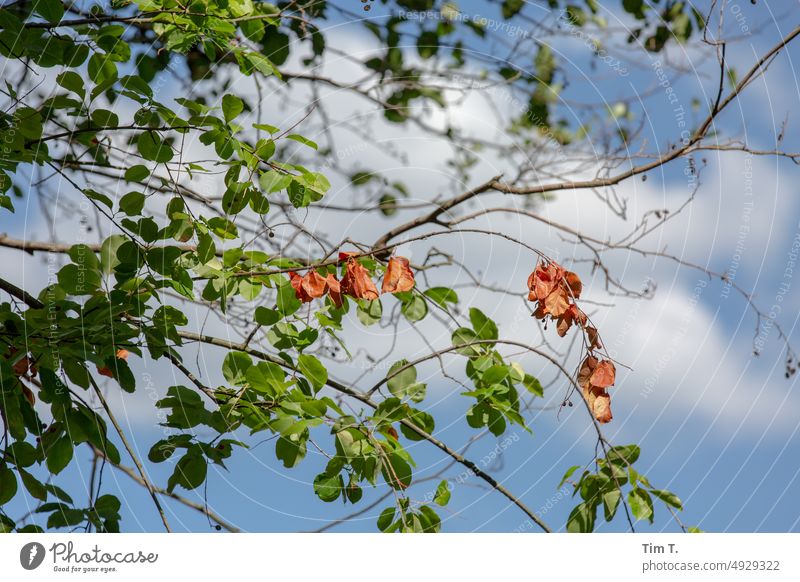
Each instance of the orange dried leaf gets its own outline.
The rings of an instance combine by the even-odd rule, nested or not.
[[[610,395],[604,391],[602,393],[596,396],[592,407],[594,416],[600,423],[604,424],[610,422],[613,417],[610,406]]]
[[[590,326],[586,326],[586,332],[588,337],[589,343],[589,350],[599,349],[603,348],[599,338],[599,334],[597,328]]]
[[[587,356],[578,372],[578,383],[581,387],[583,395],[593,415],[598,422],[603,423],[610,422],[613,418],[610,406],[610,396],[605,388],[613,383],[615,376],[615,369],[613,363],[607,360],[599,361],[594,356]]]
[[[544,303],[546,312],[555,318],[562,316],[566,312],[569,307],[568,297],[566,293],[563,289],[559,288],[553,291],[545,298]]]
[[[615,378],[615,368],[613,362],[606,360],[602,360],[596,367],[592,373],[589,382],[594,386],[602,388],[605,388],[614,384]]]
[[[333,302],[336,307],[342,307],[341,288],[340,283],[333,274],[328,274],[326,280],[328,287],[329,296]]]
[[[18,376],[22,376],[27,374],[29,367],[29,361],[27,355],[17,362],[12,366],[13,373]]]
[[[114,378],[112,372],[109,368],[105,367],[98,367],[97,370],[99,374],[110,378]]]
[[[290,282],[295,291],[297,299],[304,303],[306,302],[310,302],[312,299],[306,292],[303,288],[302,281],[302,277],[293,271],[289,273]]]
[[[415,282],[413,273],[410,268],[408,258],[398,256],[390,258],[387,267],[381,290],[382,293],[394,293],[408,291],[414,287]]]
[[[529,296],[537,300],[541,301],[548,297],[557,286],[561,268],[553,262],[547,265],[540,262],[534,271],[529,277],[528,284],[530,292]]]
[[[586,323],[587,319],[586,316],[575,304],[571,304],[560,318],[558,318],[557,331],[560,336],[564,337],[571,326],[576,323],[582,326]]]
[[[587,356],[587,357],[582,364],[578,374],[578,384],[584,387],[589,384],[589,380],[593,371],[596,367],[598,363],[598,359],[592,356]]]
[[[582,290],[582,283],[578,275],[573,272],[566,271],[564,275],[564,279],[569,287],[572,297],[579,298]]]
[[[301,285],[304,292],[311,298],[318,298],[324,296],[327,290],[327,280],[316,272],[316,270],[312,269],[301,279]]]
[[[327,281],[314,270],[312,269],[302,277],[295,272],[290,272],[289,275],[291,284],[295,291],[297,299],[304,303],[309,302],[316,298],[322,297],[327,292]]]
[[[349,295],[358,299],[374,300],[379,297],[379,293],[368,272],[357,260],[350,258],[347,263],[345,275],[340,282],[342,293]]]
[[[33,393],[31,389],[26,386],[23,385],[22,389],[23,393],[24,396],[31,406],[34,406],[36,401],[35,395]]]

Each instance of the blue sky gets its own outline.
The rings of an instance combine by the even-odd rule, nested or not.
[[[659,288],[651,301],[619,299],[596,314],[607,344],[632,370],[622,371],[613,395],[614,420],[605,431],[614,444],[638,443],[642,446],[641,469],[655,486],[675,491],[686,505],[680,521],[710,531],[797,531],[800,527],[800,438],[800,406],[796,378],[784,379],[783,351],[772,329],[760,357],[752,357],[756,318],[743,299],[697,271],[619,251],[608,258],[631,286],[651,276]],[[755,292],[755,300],[765,309],[776,303],[781,283],[789,283],[777,320],[797,344],[799,266],[787,280],[788,255],[800,227],[795,181],[799,169],[790,161],[707,151],[696,199],[676,220],[647,240],[646,248],[667,249],[685,259],[723,273],[736,263],[736,283]],[[386,492],[384,487],[367,492],[358,506],[323,503],[314,496],[310,482],[324,466],[324,458],[311,452],[300,466],[287,472],[277,461],[270,441],[231,458],[228,472],[210,471],[207,490],[212,509],[247,531],[307,531],[365,506]],[[532,436],[512,428],[506,437],[481,439],[469,449],[469,457],[480,461],[509,436],[501,458],[484,467],[555,528],[562,528],[574,503],[568,491],[556,487],[569,466],[588,463],[594,453],[595,438],[582,409],[552,410],[563,398],[564,386],[556,383],[543,400],[544,409],[533,413]],[[721,116],[715,129],[721,135],[745,136],[751,148],[773,148],[778,126],[788,118],[783,150],[800,152],[800,140],[793,129],[799,96],[795,67],[800,51],[796,45],[784,52],[746,93]],[[688,195],[681,160],[648,175],[648,182],[629,181],[617,191],[630,202],[627,220],[612,216],[589,192],[564,192],[542,209],[546,215],[604,237],[626,232],[648,208],[678,208]],[[498,493],[482,488],[478,478],[461,478],[443,515],[443,531],[535,531],[517,509]],[[580,81],[590,59],[583,44],[574,40],[553,45],[572,82],[563,95],[567,102],[574,96],[600,104],[652,88],[656,81],[652,68],[635,69],[627,76],[593,75],[593,83]],[[730,49],[727,58],[741,72],[798,22],[771,14],[766,3],[741,2],[741,10],[756,33]],[[462,419],[467,405],[455,386],[425,370],[430,395],[425,404],[437,418],[437,437],[457,448],[475,434]],[[420,192],[441,174],[434,161],[441,144],[424,143],[418,149],[414,129],[400,130],[379,126],[388,140],[410,150],[411,168],[397,168],[373,151],[363,155],[390,174],[400,171]],[[456,243],[457,250],[486,268],[486,278],[526,277],[534,259],[499,243],[488,248],[467,236]],[[103,488],[124,495],[122,528],[127,531],[159,531],[161,524],[145,490],[107,467]],[[669,53],[693,71],[679,79],[670,72],[670,84],[688,111],[694,97],[705,103],[716,90],[715,64],[693,51]],[[163,433],[145,396],[113,398],[142,458]],[[672,105],[658,90],[632,110],[647,119],[643,135],[652,150],[680,137]],[[0,232],[43,239],[43,219],[34,204],[19,204],[17,215],[0,214]],[[530,340],[532,336],[507,305],[477,293],[473,300],[513,335]],[[449,460],[425,443],[409,446],[418,466],[417,481],[438,472]],[[534,231],[512,221],[504,227],[556,248],[565,261],[580,256],[581,248],[559,242],[545,229]],[[177,530],[208,531],[208,521],[196,512],[166,500],[170,520]],[[370,42],[358,28],[344,24],[328,40],[355,54],[370,50]],[[133,362],[137,374],[150,373],[157,392],[183,380],[162,364]],[[54,481],[80,499],[89,465],[87,461],[60,474]],[[25,256],[23,269],[4,274],[17,283],[42,281],[42,258]],[[377,514],[392,502],[390,497],[357,521],[338,526],[332,531],[374,531]],[[458,109],[459,122],[479,133],[486,129],[480,106],[469,103]],[[201,361],[212,383],[222,381],[218,372],[222,351],[204,348]],[[677,531],[664,506],[657,504],[655,525],[637,524],[643,531]],[[346,226],[369,240],[386,225],[359,218]],[[600,278],[576,266],[593,298],[607,301]],[[355,345],[386,341],[376,330],[364,335],[352,320],[347,329]],[[473,180],[478,183],[504,163],[482,155]],[[399,358],[418,349],[416,336],[401,327]],[[492,17],[495,8],[474,2],[460,4],[464,13]],[[314,212],[308,216],[314,227],[334,232],[342,226]],[[172,466],[147,464],[155,483],[165,484]],[[419,500],[436,487],[436,480],[413,486],[409,495]],[[549,378],[553,372],[539,362],[526,359],[526,368]],[[347,184],[334,180],[331,200],[347,198]],[[600,531],[625,531],[627,524],[619,518],[611,524],[600,524]],[[352,377],[361,362],[335,369],[339,377]],[[27,501],[18,495],[8,511],[24,514]],[[3,249],[4,265],[19,265],[20,255]],[[290,110],[267,122],[282,125],[298,113]],[[348,97],[332,93],[324,98],[347,107]],[[445,475],[457,482],[464,469],[456,465]],[[384,9],[378,3],[368,17],[381,19]],[[463,370],[463,361],[453,358],[453,370]],[[203,491],[182,494],[202,500]],[[750,193],[744,171],[753,174]],[[749,227],[743,242],[740,235],[743,223]],[[490,48],[474,43],[476,52]]]

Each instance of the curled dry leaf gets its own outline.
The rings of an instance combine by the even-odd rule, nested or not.
[[[23,384],[22,391],[24,396],[31,406],[35,405],[36,400],[35,396],[30,388],[24,385]]]
[[[29,369],[29,360],[27,356],[25,356],[15,363],[12,367],[13,373],[17,376],[22,376],[27,374]]]
[[[368,271],[355,258],[351,257],[347,259],[345,276],[340,280],[341,293],[360,299],[373,300],[377,299],[379,295],[377,288],[371,279]]]
[[[400,256],[390,258],[387,267],[381,290],[382,293],[394,293],[408,291],[412,289],[415,285],[414,274],[410,268],[408,259]]]
[[[587,317],[577,306],[574,302],[580,295],[582,291],[582,284],[577,274],[566,270],[554,261],[546,262],[540,261],[528,278],[529,300],[539,302],[533,315],[539,319],[544,319],[548,316],[557,321],[557,332],[562,338],[573,324],[577,324],[581,327],[586,327]],[[590,337],[590,344],[599,346],[599,342],[593,342]],[[595,338],[597,332],[594,330]]]
[[[333,274],[328,274],[326,280],[328,287],[328,292],[330,297],[332,301],[336,307],[342,307],[341,288],[340,283]]]
[[[306,275],[301,276],[295,272],[289,272],[290,282],[295,291],[296,296],[301,302],[305,303],[310,302],[314,299],[323,297],[327,292],[334,304],[338,307],[342,306],[340,286],[340,282],[336,279],[334,275],[329,274],[325,277],[321,276],[316,270],[312,269]]]
[[[17,376],[26,376],[29,372],[31,376],[36,376],[38,372],[36,364],[31,359],[28,353],[12,365],[12,371]],[[3,356],[7,359],[10,359],[20,351],[13,346],[10,346],[8,352]]]
[[[294,272],[289,273],[291,285],[295,289],[296,297],[303,303],[309,302],[316,298],[323,297],[329,287],[326,279],[320,275],[312,268],[306,275],[301,276]]]
[[[610,406],[610,396],[606,389],[615,382],[615,366],[611,361],[605,360],[600,361],[590,354],[584,361],[579,371],[578,382],[582,389],[583,395],[587,402],[592,413],[599,423],[609,423],[613,418]]]
[[[586,326],[586,331],[589,343],[589,350],[602,349],[602,345],[600,341],[598,331],[595,327],[591,326]]]
[[[557,332],[559,336],[564,337],[571,326],[576,323],[583,328],[588,320],[586,316],[575,304],[571,304],[567,309],[562,316],[558,319],[557,328]],[[590,330],[595,328],[586,328]]]

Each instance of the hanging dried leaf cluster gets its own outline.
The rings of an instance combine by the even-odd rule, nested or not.
[[[340,281],[330,272],[325,278],[312,268],[303,277],[294,271],[289,273],[290,280],[298,299],[304,303],[329,295],[334,304],[339,308],[342,304],[342,294],[358,299],[377,300],[381,293],[395,293],[409,291],[415,286],[414,275],[407,258],[395,255],[389,259],[380,293],[371,278],[370,273],[356,258],[356,253],[341,252],[339,256],[339,261],[345,261],[345,272]]]
[[[551,320],[556,322],[558,335],[564,337],[572,326],[576,325],[584,331],[586,337],[587,355],[581,366],[578,377],[578,384],[582,387],[582,392],[595,418],[602,423],[611,421],[610,396],[606,389],[615,383],[615,365],[609,360],[599,360],[594,355],[594,351],[602,348],[597,329],[589,323],[588,318],[575,302],[581,295],[583,285],[577,274],[567,270],[554,261],[540,261],[528,278],[529,300],[538,302],[533,316],[543,321]]]

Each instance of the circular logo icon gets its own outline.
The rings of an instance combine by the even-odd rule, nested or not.
[[[37,542],[30,542],[23,546],[20,552],[20,562],[23,568],[27,570],[33,570],[41,565],[45,557],[45,549],[43,545]]]

